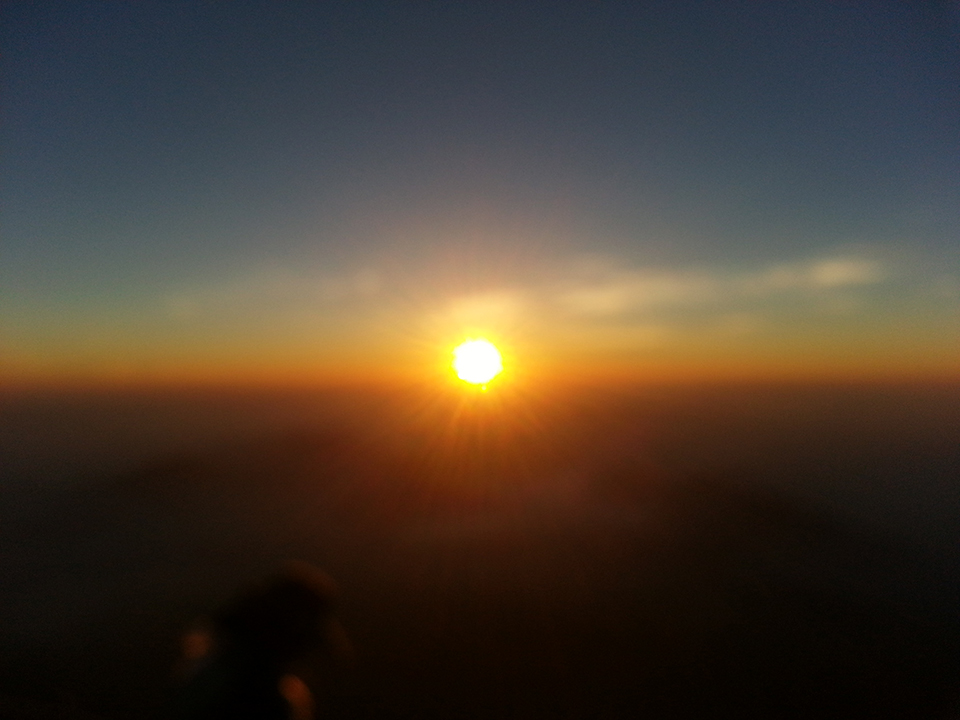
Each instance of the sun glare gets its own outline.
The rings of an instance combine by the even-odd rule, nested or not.
[[[484,339],[472,339],[464,342],[453,350],[453,367],[458,377],[468,383],[484,386],[503,370],[501,354],[493,344]]]

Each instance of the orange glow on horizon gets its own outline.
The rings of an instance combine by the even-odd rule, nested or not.
[[[445,346],[425,342],[417,349],[397,354],[371,347],[367,353],[342,352],[320,361],[298,354],[279,354],[273,358],[210,357],[190,359],[128,356],[122,360],[93,358],[6,358],[0,364],[0,387],[11,390],[35,388],[95,388],[206,386],[242,387],[407,386],[441,387],[452,382],[462,390],[473,391],[483,386],[464,383],[451,368],[452,344]],[[689,352],[672,356],[607,358],[598,353],[567,351],[538,343],[524,344],[523,363],[516,363],[513,343],[502,344],[497,338],[503,371],[496,375],[495,384],[504,391],[508,386],[534,393],[566,386],[589,385],[633,385],[714,382],[915,382],[954,383],[960,381],[960,362],[939,352],[922,357],[836,357],[829,353],[790,356],[768,352],[765,357],[734,356],[703,358]]]

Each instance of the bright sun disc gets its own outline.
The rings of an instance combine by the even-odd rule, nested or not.
[[[453,367],[458,377],[468,383],[483,385],[487,383],[503,370],[501,354],[494,345],[485,339],[476,339],[466,341],[453,350]]]

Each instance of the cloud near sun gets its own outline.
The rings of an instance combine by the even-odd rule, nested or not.
[[[887,293],[893,275],[887,265],[868,257],[838,255],[791,263],[778,263],[746,270],[716,268],[678,269],[591,263],[571,270],[542,273],[508,287],[451,296],[428,314],[430,328],[439,330],[500,333],[523,341],[532,339],[598,350],[647,350],[691,343],[737,343],[749,338],[781,339],[817,328],[841,339],[846,336],[836,328],[878,311],[876,290]]]
[[[546,323],[614,323],[635,329],[643,325],[645,344],[652,336],[661,341],[669,335],[667,331],[683,312],[715,315],[720,327],[736,327],[740,335],[758,327],[757,316],[749,314],[768,309],[774,300],[804,306],[814,313],[841,295],[848,298],[859,289],[886,281],[891,271],[877,260],[849,255],[767,266],[742,272],[719,269],[680,269],[626,266],[622,263],[584,269],[531,272],[529,278],[520,276],[509,286],[456,294],[434,287],[429,307],[421,309],[429,324],[449,328],[451,332],[473,329],[533,330]],[[417,277],[415,271],[394,271],[394,275],[372,268],[354,269],[335,274],[302,268],[296,271],[273,269],[168,294],[164,302],[167,314],[184,320],[255,308],[258,313],[298,315],[327,310],[349,311],[364,308],[366,313],[393,312],[394,300],[410,294],[411,280],[421,292],[432,281]],[[415,311],[417,302],[403,302],[405,306]]]
[[[524,314],[550,315],[556,319],[628,319],[639,315],[648,316],[684,308],[710,308],[722,310],[731,304],[749,305],[779,297],[796,300],[821,300],[837,293],[882,282],[890,276],[887,268],[876,260],[852,257],[838,257],[791,264],[778,264],[752,271],[738,273],[719,270],[679,270],[648,267],[593,271],[588,278],[574,276],[513,289],[500,289],[455,297],[449,301],[444,312],[449,320],[469,325],[513,323]]]
[[[487,336],[515,345],[600,356],[625,352],[649,353],[672,348],[702,354],[749,343],[752,348],[781,347],[788,339],[850,343],[860,318],[881,316],[890,289],[916,285],[880,261],[864,255],[840,254],[801,261],[735,269],[719,267],[681,268],[632,266],[624,262],[585,262],[572,258],[517,270],[500,284],[459,282],[409,266],[349,268],[336,272],[320,266],[263,270],[171,293],[164,299],[165,316],[188,331],[213,328],[210,342],[224,333],[240,332],[263,341],[265,349],[275,343],[292,347],[313,343],[319,353],[334,352],[345,358],[360,347],[375,348],[388,343],[400,355],[406,346],[432,347],[474,336]]]
[[[155,298],[150,313],[72,323],[91,338],[105,338],[97,347],[63,344],[62,362],[76,364],[77,356],[112,368],[121,359],[130,366],[207,368],[216,375],[227,362],[241,374],[244,368],[328,368],[331,373],[363,368],[417,369],[446,358],[450,348],[469,337],[487,337],[506,351],[504,365],[514,368],[514,357],[589,370],[593,363],[628,366],[636,362],[674,367],[683,362],[713,367],[722,362],[804,368],[863,367],[956,372],[956,336],[943,330],[960,312],[960,283],[937,267],[918,263],[882,261],[875,254],[847,252],[794,261],[743,266],[681,267],[632,265],[624,260],[570,256],[469,276],[459,265],[444,269],[397,262],[336,268],[320,263],[255,268],[173,288]],[[18,347],[7,353],[8,366],[29,368],[31,347],[23,344],[21,365],[9,365]],[[939,324],[917,322],[917,308],[925,308]],[[119,352],[111,337],[127,342]]]

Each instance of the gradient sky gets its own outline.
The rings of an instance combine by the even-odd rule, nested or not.
[[[621,373],[641,378],[677,374],[960,376],[960,4],[883,2],[412,3],[390,2],[81,2],[5,3],[1,14],[0,377],[15,380],[207,378],[318,379],[381,374],[432,366],[464,335],[484,333],[502,344],[516,367]]]

